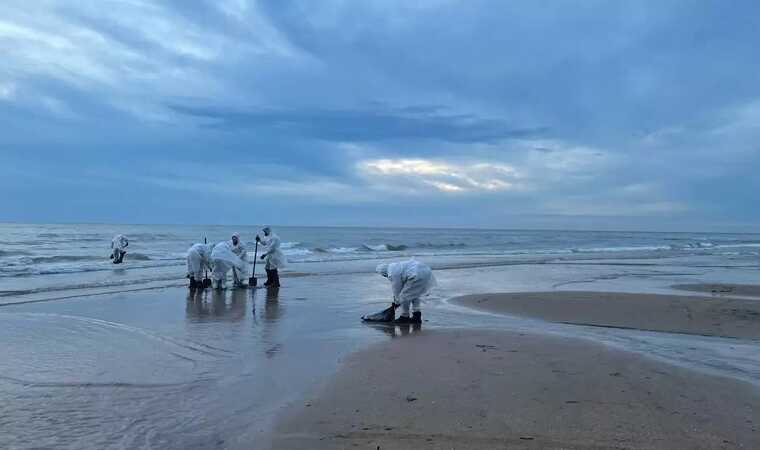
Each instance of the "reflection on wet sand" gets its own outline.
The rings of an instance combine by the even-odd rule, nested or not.
[[[186,308],[186,316],[188,320],[193,321],[211,320],[212,321],[228,321],[232,322],[241,321],[246,317],[247,291],[243,289],[221,290],[211,290],[193,289],[188,292]]]
[[[282,345],[277,338],[277,330],[285,309],[280,303],[279,298],[279,288],[266,288],[263,309],[263,314],[259,316],[262,320],[262,329],[261,333],[262,341],[266,346],[265,354],[267,358],[271,358],[277,355],[282,349]],[[252,302],[256,308],[254,300],[259,290],[255,289],[252,292]]]
[[[266,292],[264,308],[264,319],[268,322],[277,322],[282,314],[281,306],[279,300],[279,288],[268,288]]]
[[[420,333],[422,328],[420,324],[404,324],[382,323],[368,323],[367,326],[377,330],[385,334],[391,338],[403,337]]]

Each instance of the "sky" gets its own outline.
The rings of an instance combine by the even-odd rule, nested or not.
[[[47,222],[339,225],[650,230],[675,231],[760,231],[760,57],[760,3],[753,1],[599,1],[297,0],[121,0],[3,0],[0,6],[0,187],[3,193],[0,221]]]

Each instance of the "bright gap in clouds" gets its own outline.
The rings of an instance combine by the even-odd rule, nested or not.
[[[522,177],[515,168],[509,165],[484,162],[455,163],[425,159],[377,159],[362,161],[358,165],[361,174],[380,181],[392,181],[396,179],[403,179],[429,186],[440,192],[451,193],[485,191],[498,191],[517,190],[520,186],[515,182]]]

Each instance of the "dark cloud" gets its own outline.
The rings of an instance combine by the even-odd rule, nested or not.
[[[421,139],[462,143],[494,143],[505,139],[534,137],[544,134],[549,130],[543,128],[515,128],[504,121],[461,114],[447,114],[432,106],[413,106],[397,109],[380,108],[368,109],[278,111],[274,110],[241,111],[224,108],[182,106],[174,104],[169,107],[176,112],[199,118],[210,119],[209,126],[216,128],[254,130],[260,129],[275,130],[285,135],[293,135],[340,142],[365,142]]]

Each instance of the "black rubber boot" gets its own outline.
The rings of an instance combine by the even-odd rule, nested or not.
[[[280,286],[278,270],[277,269],[273,269],[275,270],[272,270],[273,281],[271,285],[273,287],[279,288]]]
[[[412,323],[417,324],[421,324],[422,322],[422,318],[420,310],[419,311],[413,312],[412,321]]]
[[[273,281],[273,279],[272,270],[266,269],[265,270],[265,271],[267,275],[267,279],[265,283],[264,282],[264,286],[268,287],[268,286],[272,285]]]
[[[399,324],[410,324],[414,323],[412,318],[408,316],[401,316],[394,320],[394,323]]]

